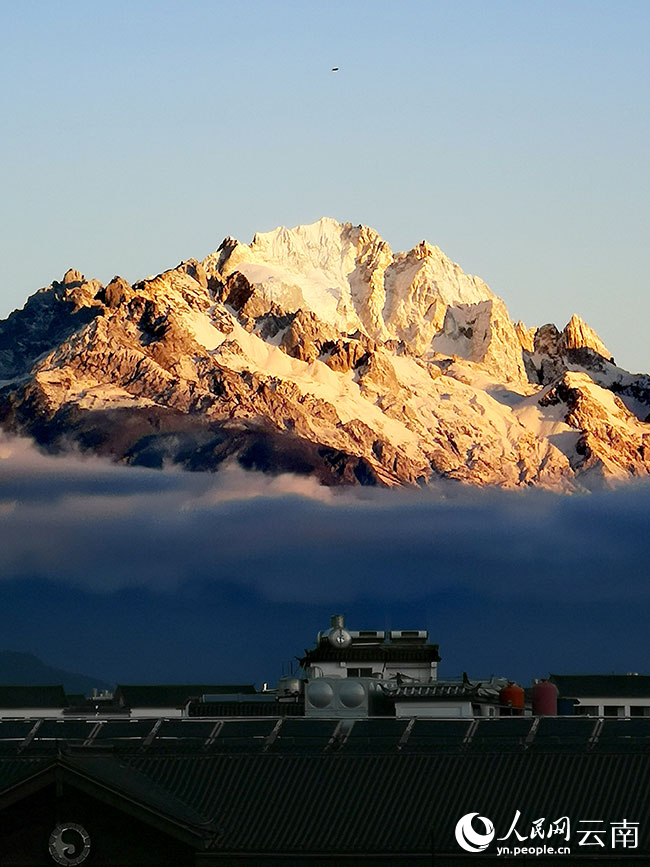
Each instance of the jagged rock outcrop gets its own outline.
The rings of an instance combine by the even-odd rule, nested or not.
[[[27,374],[32,366],[40,356],[56,347],[70,335],[84,326],[102,312],[102,305],[94,299],[102,285],[97,281],[88,281],[77,271],[69,269],[61,281],[55,281],[48,287],[32,295],[21,310],[14,311],[6,320],[0,322],[0,383],[4,380],[11,381]]]
[[[574,365],[600,368],[603,359],[615,363],[609,351],[593,329],[578,316],[574,314],[561,333],[553,324],[543,325],[534,332],[532,349],[525,346],[524,360],[530,380],[545,385],[561,376]]]
[[[534,352],[534,342],[536,330],[535,328],[527,328],[523,322],[520,319],[515,325],[515,331],[520,344],[523,349],[530,353]]]
[[[443,354],[454,355],[482,364],[485,369],[508,382],[524,381],[526,377],[521,344],[504,304],[499,298],[474,304],[452,307],[447,307],[444,321],[440,333],[436,335],[432,342],[434,350]]]
[[[568,372],[538,400],[541,407],[561,406],[562,414],[567,425],[579,432],[572,463],[574,470],[587,471],[605,478],[635,476],[647,476],[650,472],[650,427],[639,422],[618,397],[608,391],[598,387],[586,373]]]
[[[583,348],[591,349],[600,356],[607,358],[612,358],[610,353],[593,329],[584,322],[578,315],[574,314],[569,322],[565,327],[563,334],[563,344],[565,351],[576,350]]]
[[[130,299],[133,295],[132,289],[128,282],[119,276],[115,276],[105,287],[100,288],[95,297],[99,301],[108,308],[116,308]]]
[[[568,492],[611,479],[647,474],[645,417],[650,413],[650,380],[617,369],[597,335],[576,316],[561,333],[551,324],[534,330],[512,322],[505,305],[480,279],[467,276],[437,248],[423,242],[408,253],[396,253],[370,228],[325,219],[311,225],[257,235],[249,246],[228,237],[203,263],[193,259],[133,286],[117,276],[105,287],[73,270],[33,296],[0,326],[0,423],[8,430],[27,433],[52,450],[78,447],[130,463],[158,466],[175,463],[192,470],[215,470],[227,459],[264,471],[310,473],[326,484],[424,484],[441,477],[477,485],[536,486]]]

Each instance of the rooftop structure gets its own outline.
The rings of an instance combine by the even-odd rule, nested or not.
[[[318,633],[315,648],[306,652],[300,663],[308,677],[374,677],[388,680],[393,677],[421,681],[437,680],[437,666],[440,659],[438,645],[429,643],[427,630],[364,630],[356,631],[346,629],[343,615],[334,615],[331,620],[331,628],[327,631]]]
[[[569,714],[608,717],[650,717],[650,675],[629,674],[587,675],[569,675],[551,674],[551,680],[558,687],[559,700],[558,713]]]
[[[0,858],[3,864],[42,865],[50,863],[265,867],[272,865],[430,865],[449,867],[475,863],[476,857],[460,847],[456,830],[460,819],[478,811],[494,825],[494,838],[505,837],[514,820],[524,843],[513,835],[505,844],[492,839],[480,856],[485,864],[498,864],[497,846],[566,845],[561,863],[647,865],[650,858],[650,826],[646,819],[650,797],[650,720],[519,718],[489,720],[356,719],[336,720],[298,718],[236,719],[0,722]],[[598,817],[602,844],[593,863],[580,845],[585,822]],[[623,823],[637,835],[635,848],[626,849],[614,830]],[[529,839],[541,816],[544,833],[560,821],[562,836]],[[62,842],[74,848],[65,861],[57,846]]]
[[[4,717],[13,717],[17,714],[35,716],[51,716],[62,715],[69,702],[62,685],[52,686],[0,685],[0,719]]]
[[[475,864],[477,853],[487,865],[504,861],[497,847],[509,844],[512,863],[521,863],[512,849],[562,846],[561,863],[647,865],[650,861],[650,823],[646,823],[650,793],[650,718],[620,719],[606,707],[645,707],[650,679],[638,676],[554,676],[534,684],[526,707],[523,689],[503,678],[438,680],[438,648],[424,631],[351,631],[338,614],[301,661],[303,672],[281,678],[276,687],[258,692],[252,685],[208,685],[118,686],[114,694],[66,697],[62,687],[0,687],[0,864],[40,867],[45,864],[157,865],[161,867],[270,867],[274,865],[432,865],[446,867]],[[555,716],[558,692],[573,708],[606,710],[595,716]],[[582,849],[586,821],[591,832],[598,816],[598,851]],[[480,849],[468,850],[466,842],[491,827]],[[459,832],[469,815],[469,839]]]
[[[182,716],[189,701],[204,695],[256,694],[256,690],[254,684],[234,685],[211,684],[138,685],[117,685],[114,696],[114,703],[120,708],[128,711],[135,716],[167,717]]]
[[[343,615],[333,615],[330,630],[318,632],[315,648],[306,651],[299,661],[307,676],[300,689],[304,692],[305,715],[313,717],[331,717],[344,718],[386,716],[468,717],[498,714],[501,690],[509,683],[506,679],[493,678],[486,682],[472,681],[465,675],[462,681],[438,682],[439,646],[429,642],[428,630],[347,630]]]

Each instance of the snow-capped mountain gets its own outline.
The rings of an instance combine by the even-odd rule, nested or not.
[[[176,268],[131,285],[117,276],[105,287],[73,270],[29,298],[25,306],[0,324],[0,422],[6,430],[29,434],[49,449],[81,448],[128,462],[156,466],[172,462],[194,470],[215,470],[228,457],[264,471],[313,473],[326,484],[424,484],[442,476],[477,485],[539,486],[568,492],[650,472],[650,377],[632,375],[617,367],[598,335],[576,315],[561,332],[551,324],[532,329],[511,321],[505,305],[480,279],[466,275],[436,247],[423,242],[407,253],[397,253],[371,228],[323,219],[314,224],[256,235],[249,246],[229,237],[201,263],[190,259]]]

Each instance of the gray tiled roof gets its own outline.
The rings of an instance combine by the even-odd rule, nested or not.
[[[45,708],[60,709],[67,706],[66,694],[62,685],[27,686],[23,685],[0,685],[0,708],[6,709]]]
[[[459,854],[453,831],[460,816],[476,810],[506,831],[518,809],[523,827],[544,815],[549,821],[568,814],[573,820],[598,818],[604,822],[640,821],[639,858],[650,860],[650,826],[645,820],[650,799],[650,720],[609,720],[606,738],[598,742],[599,722],[581,718],[519,718],[479,721],[418,720],[407,730],[407,721],[392,719],[363,720],[354,724],[349,740],[337,748],[333,739],[338,721],[300,719],[280,720],[215,720],[215,728],[208,736],[207,720],[183,721],[181,732],[196,726],[203,738],[158,739],[153,719],[149,735],[120,743],[119,738],[88,748],[58,743],[49,747],[34,740],[21,751],[17,744],[3,741],[0,721],[0,792],[35,773],[47,761],[60,764],[174,821],[210,834],[216,853],[392,854],[437,852]],[[127,732],[130,722],[110,724]]]
[[[625,698],[650,698],[650,675],[569,675],[551,674],[550,679],[557,685],[560,697],[573,698],[594,698],[598,697]]]
[[[253,684],[234,685],[212,684],[133,685],[119,684],[115,692],[115,700],[128,707],[183,707],[189,699],[199,697],[206,694],[214,695],[219,694],[254,694],[256,690]]]

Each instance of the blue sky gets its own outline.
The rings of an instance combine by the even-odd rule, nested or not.
[[[0,141],[0,238],[0,316],[21,305],[27,295],[73,266],[105,281],[118,272],[133,280],[213,250],[228,233],[248,242],[255,231],[313,221],[323,215],[374,226],[398,251],[425,239],[436,243],[468,272],[479,274],[507,303],[512,315],[530,325],[553,321],[561,327],[577,311],[598,331],[620,364],[635,370],[650,370],[644,329],[650,313],[648,252],[650,184],[649,136],[650,64],[647,48],[650,8],[646,2],[363,2],[146,2],[26,2],[0,8],[0,102],[4,131]]]

